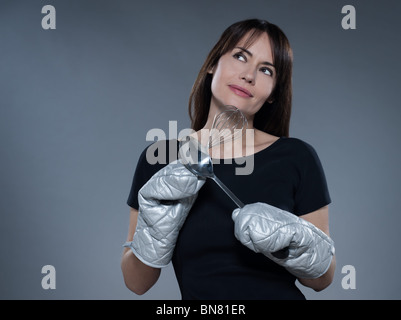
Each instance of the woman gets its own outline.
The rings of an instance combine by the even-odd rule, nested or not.
[[[291,95],[292,52],[285,35],[278,27],[265,21],[253,19],[235,23],[225,31],[205,61],[191,92],[189,107],[192,126],[198,139],[203,129],[210,129],[215,115],[227,105],[234,105],[245,114],[254,137],[251,147],[244,139],[237,139],[221,158],[252,160],[255,166],[250,174],[236,175],[237,162],[214,164],[214,172],[247,206],[240,209],[210,180],[205,181],[194,176],[179,163],[149,165],[144,151],[139,160],[128,203],[131,207],[129,231],[122,260],[122,269],[126,286],[137,294],[143,294],[156,282],[160,274],[160,268],[172,261],[183,299],[305,299],[295,284],[296,278],[302,284],[317,291],[324,289],[332,282],[335,267],[334,246],[329,236],[328,219],[328,206],[330,199],[324,174],[319,160],[313,148],[301,140],[288,137],[291,108]],[[212,157],[219,158],[221,146],[214,146],[210,151]]]

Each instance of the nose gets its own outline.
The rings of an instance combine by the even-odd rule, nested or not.
[[[252,71],[250,70],[246,70],[240,75],[240,79],[252,85],[254,85],[255,81],[255,77]]]

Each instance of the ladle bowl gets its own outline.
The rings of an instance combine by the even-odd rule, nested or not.
[[[234,202],[239,208],[243,208],[244,204],[232,193],[230,189],[223,184],[217,177],[214,173],[213,168],[213,163],[211,158],[209,154],[205,148],[198,140],[190,136],[187,136],[184,141],[180,141],[179,153],[179,157],[184,166],[191,172],[199,177],[208,178],[212,179]]]

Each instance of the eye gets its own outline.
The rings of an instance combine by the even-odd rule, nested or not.
[[[270,69],[266,67],[263,67],[259,70],[261,71],[265,74],[269,76],[272,76],[273,74],[272,70],[270,70]]]
[[[236,53],[232,56],[236,59],[240,61],[246,62],[247,60],[246,56],[241,52],[237,52],[239,53]]]

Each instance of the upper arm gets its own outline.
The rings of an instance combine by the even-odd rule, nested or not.
[[[329,236],[329,212],[328,205],[325,206],[317,210],[304,215],[302,215],[299,217],[311,223],[321,230]]]
[[[320,277],[316,279],[298,279],[300,283],[315,290],[316,291],[320,291],[327,287],[333,280],[336,262],[335,261],[335,256],[334,256],[328,269],[326,273]],[[329,236],[330,236],[329,232],[329,228],[328,205],[310,213],[300,216],[300,217],[311,223],[321,230]]]
[[[321,162],[314,148],[306,143],[302,143],[298,151],[299,155],[296,156],[296,160],[298,173],[298,178],[296,185],[294,209],[294,213],[301,216],[307,221],[309,217],[314,220],[318,217],[322,219],[321,216],[326,215],[327,219],[327,205],[331,203],[331,200],[325,175]],[[321,208],[317,210],[316,208]]]

